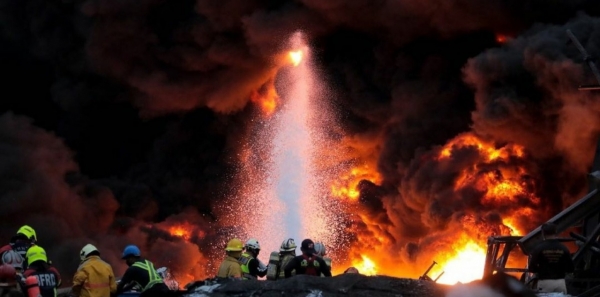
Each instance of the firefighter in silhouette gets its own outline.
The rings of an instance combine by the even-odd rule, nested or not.
[[[8,245],[3,246],[0,250],[0,262],[3,264],[8,264],[14,267],[18,272],[22,272],[27,266],[26,259],[26,254],[28,249],[35,244],[37,238],[35,230],[28,225],[24,225],[18,229],[15,236],[12,237]]]
[[[556,292],[567,293],[565,278],[566,274],[574,272],[574,264],[572,260],[570,252],[566,246],[556,239],[557,225],[550,223],[546,223],[541,227],[544,240],[537,245],[530,254],[528,266],[529,272],[536,273],[538,278],[537,289],[540,292]]]
[[[142,258],[140,249],[134,245],[129,245],[124,249],[122,257],[126,262],[129,267],[124,274],[117,286],[117,295],[125,291],[129,287],[137,285],[142,288],[140,297],[157,297],[169,295],[170,292],[168,288],[156,271],[152,262]]]
[[[331,272],[329,267],[322,258],[315,255],[314,243],[311,239],[306,239],[302,241],[301,246],[302,255],[295,257],[285,266],[284,270],[286,279],[292,276],[291,272],[294,270],[296,271],[296,275],[303,274],[316,276],[320,276],[322,274],[326,277],[332,277]]]
[[[295,251],[297,246],[293,238],[288,238],[282,242],[279,251],[275,251],[271,252],[271,253],[267,270],[267,280],[274,280],[281,279],[285,278],[284,268],[296,255]],[[292,271],[292,274],[295,274],[295,271]]]
[[[321,242],[317,242],[314,244],[315,254],[323,259],[329,268],[330,272],[331,270],[331,262],[332,262],[331,258],[327,257],[326,256],[326,250],[325,245]],[[321,276],[324,276],[322,273]]]
[[[46,252],[42,247],[35,245],[28,249],[26,255],[28,268],[23,274],[24,277],[34,276],[37,278],[41,296],[44,297],[56,297],[57,293],[56,289],[61,285],[61,278],[59,272],[53,267],[48,264],[48,260]]]
[[[115,293],[117,288],[113,271],[111,266],[100,258],[100,254],[97,248],[91,244],[86,244],[80,252],[80,258],[81,262],[74,276],[71,295],[75,297],[105,297]]]
[[[238,279],[242,277],[242,272],[241,265],[239,259],[241,256],[243,248],[243,244],[241,240],[237,238],[229,240],[225,249],[226,253],[226,257],[221,264],[217,273],[217,277],[222,278],[234,278]]]
[[[242,276],[247,279],[257,279],[257,277],[264,277],[267,273],[267,267],[263,264],[257,258],[260,252],[260,246],[257,240],[252,238],[245,243],[244,247],[244,251],[239,259],[240,265],[241,263]]]

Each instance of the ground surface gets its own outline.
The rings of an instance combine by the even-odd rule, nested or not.
[[[194,289],[195,292],[187,295],[189,297],[212,296],[216,297],[221,296],[262,296],[266,297],[273,296],[320,296],[324,297],[337,296],[407,297],[411,296],[428,297],[443,297],[447,288],[430,282],[411,279],[403,279],[381,276],[371,277],[355,274],[345,274],[330,278],[323,278],[300,275],[287,279],[276,281],[230,281],[220,284],[207,283]]]

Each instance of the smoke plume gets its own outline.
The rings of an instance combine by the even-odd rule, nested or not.
[[[412,1],[228,0],[224,1],[108,0],[0,0],[0,37],[4,45],[0,57],[6,78],[0,84],[6,94],[0,118],[0,156],[3,226],[0,233],[7,241],[21,224],[31,224],[59,270],[69,276],[78,265],[78,251],[88,241],[97,245],[103,255],[121,274],[120,251],[126,244],[135,243],[159,265],[171,266],[185,280],[210,276],[224,240],[236,231],[218,228],[231,214],[224,214],[223,205],[236,189],[229,183],[235,174],[237,155],[255,127],[257,94],[268,93],[290,48],[285,39],[299,29],[304,33],[330,86],[342,124],[337,134],[340,165],[364,170],[356,184],[359,194],[347,224],[349,241],[357,243],[339,251],[359,258],[365,248],[375,247],[388,263],[409,263],[405,275],[418,274],[438,250],[448,249],[465,235],[474,240],[515,228],[525,232],[581,195],[599,131],[597,94],[577,91],[578,84],[594,83],[576,48],[569,42],[564,30],[571,28],[591,54],[599,54],[600,5],[593,0],[536,1]],[[507,43],[499,42],[499,34],[510,37]]]

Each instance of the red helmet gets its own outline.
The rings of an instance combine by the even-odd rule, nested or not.
[[[16,285],[16,271],[14,267],[10,265],[6,264],[2,264],[1,266],[0,264],[0,286],[11,286]]]

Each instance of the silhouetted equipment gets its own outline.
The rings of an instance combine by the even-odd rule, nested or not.
[[[432,268],[437,264],[439,264],[435,261],[433,261],[433,262],[423,274],[423,275],[419,277],[419,280],[423,280],[435,282],[444,274],[444,271],[443,271],[434,279],[433,279],[430,277],[428,275]]]
[[[591,173],[589,177],[589,189],[586,195],[547,221],[556,225],[559,233],[572,229],[579,229],[582,233],[569,232],[570,238],[559,238],[559,240],[574,242],[578,248],[572,256],[576,266],[576,270],[572,277],[566,279],[569,294],[579,294],[579,296],[600,296],[600,244],[598,240],[600,235],[600,140],[599,138]],[[493,236],[489,237],[484,269],[484,277],[492,275],[497,272],[516,273],[522,273],[521,281],[528,285],[533,285],[536,281],[535,275],[528,272],[527,267],[518,268],[506,267],[511,252],[520,250],[524,255],[529,255],[534,247],[542,240],[541,225],[524,236]],[[583,46],[571,31],[567,29],[567,34],[573,43],[581,53],[584,61],[588,64],[598,84],[578,87],[582,91],[589,91],[600,90],[600,73],[593,59],[587,52]]]
[[[596,66],[593,57],[589,55],[587,51],[572,32],[569,28],[566,32],[569,37],[577,49],[579,50],[583,57],[583,59],[588,65],[592,71],[598,83],[597,85],[580,85],[578,90],[600,90],[600,72]]]

